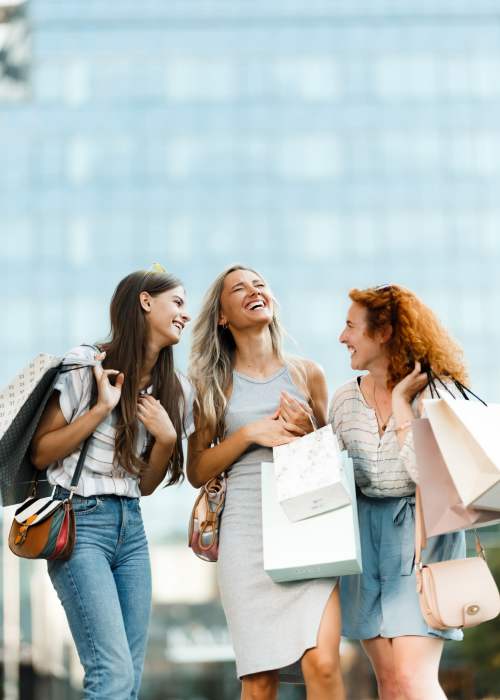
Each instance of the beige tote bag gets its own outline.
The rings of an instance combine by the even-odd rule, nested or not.
[[[438,399],[424,399],[423,404],[439,448],[458,493],[465,506],[500,511],[500,404],[491,404],[486,406],[478,402],[452,398],[446,396]]]
[[[412,424],[414,444],[418,469],[418,483],[420,488],[425,531],[428,536],[433,536],[460,530],[494,524],[500,522],[500,513],[465,506],[456,488],[440,450],[428,419],[415,419]]]

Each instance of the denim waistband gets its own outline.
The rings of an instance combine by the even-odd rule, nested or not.
[[[84,501],[92,498],[107,499],[114,499],[119,500],[123,499],[129,501],[137,500],[139,498],[107,493],[99,493],[87,496],[83,496],[79,494],[74,494],[73,499],[77,499],[80,501]],[[54,497],[61,500],[69,497],[70,491],[62,486],[56,485],[54,492]]]

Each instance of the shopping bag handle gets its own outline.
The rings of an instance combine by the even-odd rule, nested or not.
[[[442,387],[454,398],[456,397],[440,376],[433,372],[431,368],[427,367],[426,372],[428,380],[428,384],[431,394],[431,398],[442,398],[436,385],[436,379]],[[488,404],[470,389],[454,377],[450,376],[450,378],[464,400],[470,400],[470,395],[486,406]]]

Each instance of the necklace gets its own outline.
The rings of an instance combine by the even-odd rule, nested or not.
[[[392,414],[388,415],[385,421],[383,420],[382,415],[377,403],[376,398],[376,385],[374,381],[373,388],[373,399],[375,412],[378,424],[382,433],[386,431],[389,419]]]

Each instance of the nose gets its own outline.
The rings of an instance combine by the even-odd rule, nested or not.
[[[190,315],[187,311],[183,311],[182,316],[184,322],[187,323],[191,320],[191,316]]]
[[[345,328],[341,333],[338,340],[339,340],[339,342],[343,344],[347,343],[346,332]]]

